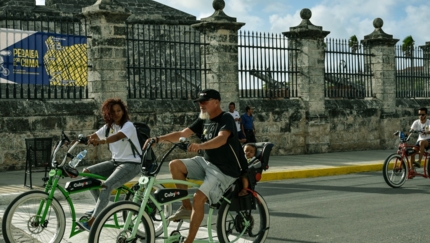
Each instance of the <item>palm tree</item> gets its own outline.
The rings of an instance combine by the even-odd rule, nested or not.
[[[414,45],[415,44],[414,40],[411,35],[408,36],[404,38],[402,45],[402,50],[405,56],[408,57],[413,57],[413,53]]]
[[[354,36],[351,36],[348,42],[349,49],[350,47],[352,52],[352,53],[356,53],[356,52],[358,49],[358,40],[356,36],[357,35],[352,35]]]
[[[351,52],[354,54],[358,51],[359,47],[359,43],[357,38],[356,35],[354,35],[350,37],[348,41],[348,47],[351,48]],[[361,69],[360,56],[357,56],[358,66],[358,72],[361,73]]]
[[[410,72],[408,72],[412,78],[411,82],[410,83],[410,97],[413,97],[414,95],[415,80],[414,77],[415,70],[414,69],[414,44],[415,44],[414,40],[410,34],[409,36],[405,37],[402,44],[402,50],[404,54],[405,57],[410,58],[411,64],[410,68]]]

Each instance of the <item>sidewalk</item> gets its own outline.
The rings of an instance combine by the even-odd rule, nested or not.
[[[381,170],[383,162],[388,155],[394,153],[394,150],[370,150],[366,151],[359,151],[341,152],[318,154],[291,155],[281,156],[270,156],[269,169],[263,173],[262,181],[268,181],[289,179],[336,175]],[[25,173],[24,171],[8,171],[4,172],[0,172],[0,205],[7,205],[20,193],[30,190],[29,188],[23,186]],[[43,172],[33,173],[33,189],[43,190],[42,183]],[[167,162],[163,166],[159,174],[159,178],[171,178],[168,168]],[[72,199],[83,199],[92,198],[89,193],[79,193],[72,195]],[[71,179],[69,178],[60,179],[60,184],[63,186]],[[139,177],[135,177],[132,183],[137,182]],[[78,171],[83,171],[81,166]]]

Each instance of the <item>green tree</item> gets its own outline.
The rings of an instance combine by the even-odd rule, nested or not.
[[[356,35],[353,35],[349,38],[348,43],[348,47],[351,48],[351,52],[354,54],[358,51],[359,45],[358,39],[357,39]],[[358,66],[358,72],[361,72],[361,67],[360,58],[361,57],[357,56]]]
[[[357,37],[355,36],[357,35],[352,35],[354,36],[351,36],[348,42],[349,49],[350,47],[352,52],[352,53],[356,53],[357,51],[359,46]]]
[[[413,58],[413,54],[414,46],[415,43],[414,40],[410,34],[409,36],[405,37],[402,44],[402,50],[405,56],[408,57]]]
[[[415,91],[415,79],[412,77],[416,76],[414,75],[415,71],[414,64],[414,44],[415,44],[414,40],[411,35],[409,35],[403,39],[402,46],[402,50],[404,54],[405,57],[410,58],[410,62],[411,62],[410,66],[410,70],[407,73],[410,75],[411,79],[409,87],[410,87],[409,96],[410,97],[414,97]]]

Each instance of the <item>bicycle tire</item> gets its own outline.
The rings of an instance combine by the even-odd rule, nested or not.
[[[149,202],[148,204],[153,206],[151,206],[146,211],[152,220],[154,225],[155,237],[159,237],[163,232],[163,222],[161,218],[160,212]],[[172,204],[168,204],[163,206],[163,211],[165,218],[168,218],[171,214],[172,216]],[[125,199],[127,201],[132,201],[133,199],[133,194],[129,192],[126,196]],[[159,189],[163,189],[166,188],[162,185],[154,185],[153,187],[153,191],[155,191]],[[139,188],[139,184],[137,183],[132,187],[134,192],[136,190]],[[141,238],[145,236],[139,232],[138,233],[138,237]],[[169,226],[170,220],[165,223]],[[137,202],[138,205],[142,204],[139,202]],[[154,210],[150,213],[149,210]],[[124,218],[127,215],[123,215]]]
[[[217,232],[220,243],[233,242],[241,242],[238,238],[243,229],[243,218],[242,213],[252,223],[241,238],[246,242],[264,242],[268,235],[270,224],[270,217],[267,205],[262,196],[256,191],[257,196],[256,199],[256,209],[240,211],[240,213],[234,211],[230,211],[230,203],[223,201],[218,211],[217,224]]]
[[[117,220],[123,218],[122,215],[132,212],[135,216],[139,211],[141,206],[133,202],[125,201],[121,201],[110,205],[104,209],[94,222],[91,228],[88,240],[89,243],[108,242],[133,242],[137,241],[137,236],[133,239],[129,241],[124,240],[131,237],[131,231],[124,231],[121,226]],[[147,213],[144,211],[141,220],[141,224],[139,230],[141,232],[146,232],[143,238],[140,242],[152,243],[155,242],[154,227],[151,219]],[[121,217],[116,216],[121,214]]]
[[[44,225],[36,221],[36,214],[39,209],[41,201],[46,201],[48,197],[47,193],[40,191],[30,191],[22,194],[15,198],[8,206],[3,216],[2,225],[2,230],[4,239],[6,243],[27,242],[43,242],[58,243],[62,241],[66,226],[66,220],[63,208],[56,198],[52,200],[47,218]]]
[[[405,161],[404,160],[400,155],[394,154],[391,156],[387,157],[385,161],[384,160],[383,171],[383,176],[385,181],[390,187],[394,188],[398,188],[402,186],[406,181],[408,174],[408,168]]]

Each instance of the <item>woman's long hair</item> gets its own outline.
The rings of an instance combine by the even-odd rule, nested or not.
[[[127,107],[121,99],[117,98],[111,98],[106,100],[105,100],[102,106],[102,115],[105,122],[108,126],[108,127],[112,128],[112,125],[114,122],[112,114],[113,112],[113,106],[117,104],[120,106],[123,112],[123,115],[120,122],[120,127],[121,127],[129,120],[129,116]]]

